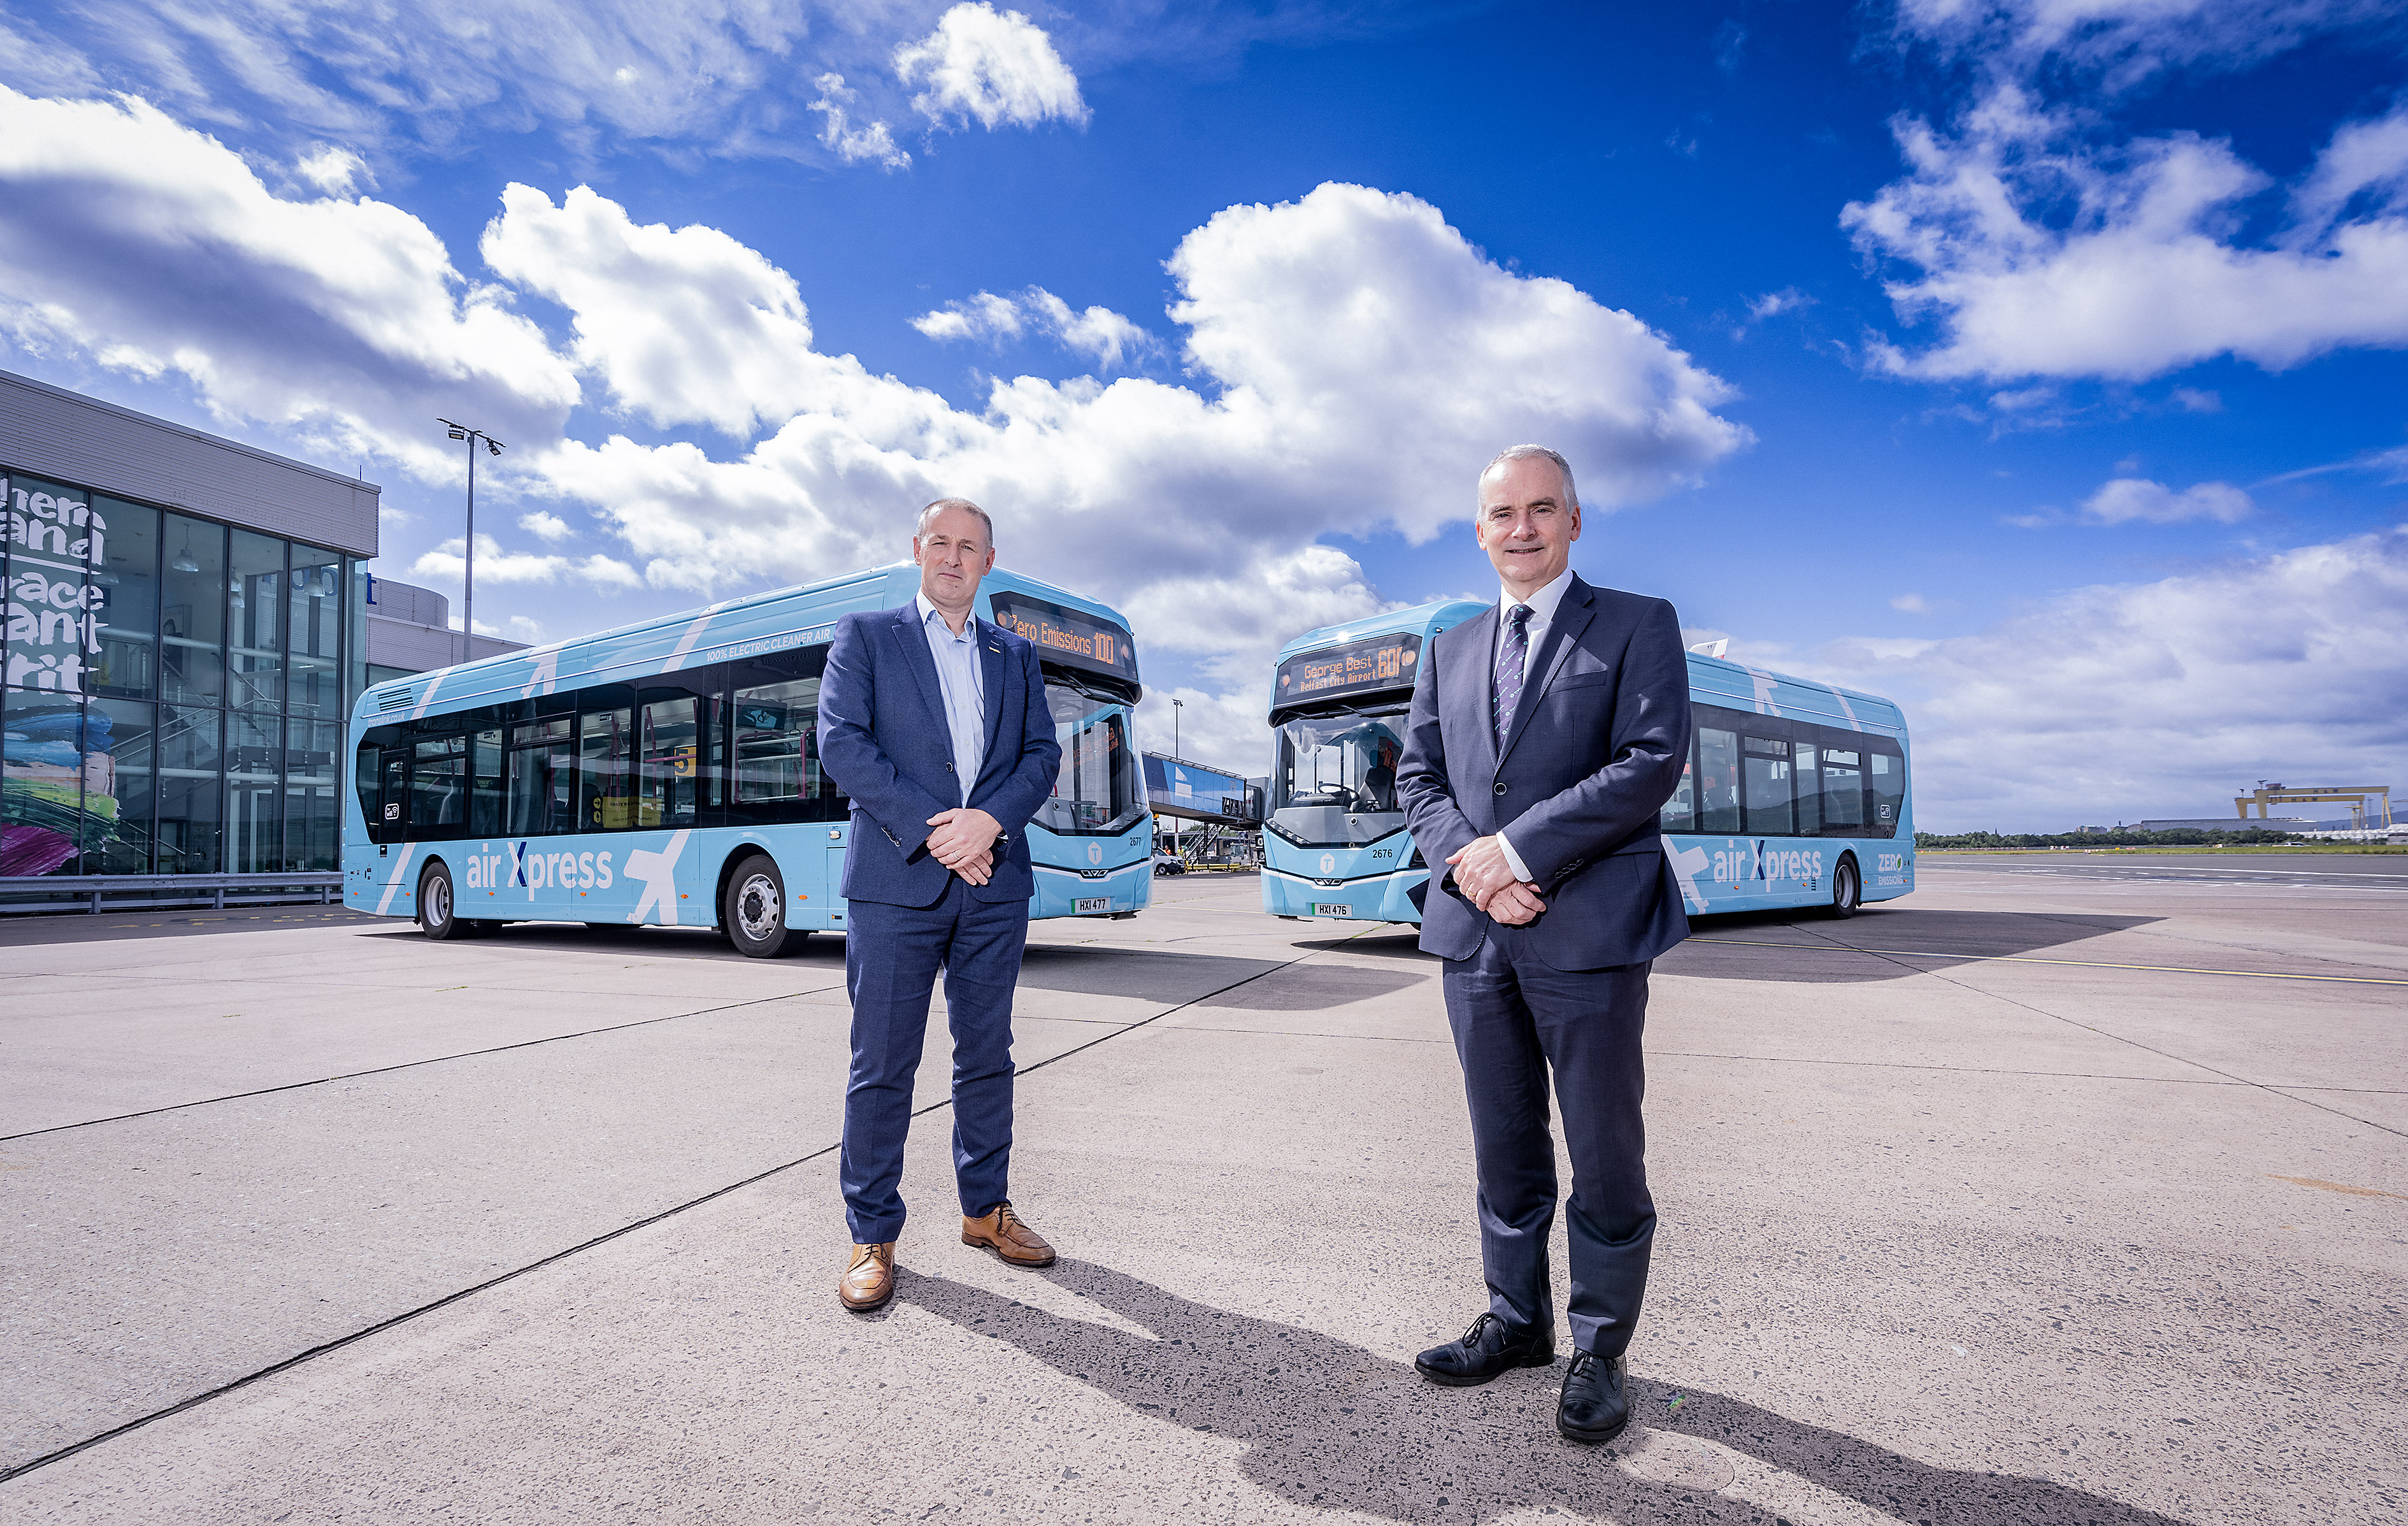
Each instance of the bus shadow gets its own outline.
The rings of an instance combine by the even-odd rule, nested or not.
[[[1104,1394],[1138,1415],[1244,1447],[1237,1465],[1259,1490],[1291,1507],[1355,1511],[1398,1522],[1463,1523],[1530,1516],[1540,1504],[1614,1519],[1774,1524],[1782,1516],[1736,1493],[1727,1447],[1894,1519],[1978,1526],[2080,1521],[2103,1526],[2177,1526],[2168,1517],[2046,1479],[1934,1467],[1852,1435],[1727,1397],[1634,1376],[1630,1387],[1638,1422],[1611,1447],[1584,1448],[1557,1439],[1551,1414],[1561,1370],[1510,1375],[1489,1389],[1438,1389],[1408,1365],[1318,1332],[1203,1305],[1100,1265],[1064,1258],[1047,1278],[1147,1332],[1144,1335],[1052,1312],[967,1284],[898,1268],[896,1299],[1019,1352]]]
[[[514,923],[484,932],[463,946],[470,948],[516,945],[673,959],[708,959],[749,962],[727,940],[709,927],[635,925],[595,927],[574,922],[530,921]],[[831,964],[841,969],[845,956],[842,934],[815,932],[773,963]],[[414,924],[403,923],[392,936],[423,937]]]
[[[2080,943],[2162,921],[2161,917],[1873,907],[1844,922],[1792,910],[1692,916],[1690,939],[1656,961],[1656,972],[1693,978],[1774,981],[1796,984],[1848,984],[1893,980],[1955,966],[1955,959],[2047,957]]]
[[[1194,1001],[1282,969],[1288,961],[1212,955],[1032,943],[1025,946],[1020,985],[1068,994],[1116,996],[1164,1003]]]

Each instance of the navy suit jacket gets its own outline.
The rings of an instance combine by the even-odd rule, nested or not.
[[[931,906],[945,894],[951,871],[927,853],[928,818],[963,803],[937,669],[915,601],[898,608],[845,616],[838,622],[819,696],[818,730],[820,758],[830,778],[851,798],[853,827],[841,888],[846,899],[917,907]],[[983,901],[1027,900],[1035,889],[1025,828],[1057,783],[1061,753],[1034,645],[987,620],[975,618],[987,732],[982,764],[966,802],[991,813],[1003,826],[989,883],[971,891]]]
[[[1547,965],[1570,972],[1617,967],[1654,958],[1684,938],[1689,929],[1677,881],[1663,856],[1657,816],[1686,767],[1692,725],[1685,656],[1674,607],[1661,599],[1590,586],[1574,574],[1531,664],[1519,707],[1500,750],[1490,719],[1498,613],[1495,607],[1435,638],[1424,651],[1397,781],[1412,835],[1436,881],[1425,900],[1421,947],[1449,959],[1476,954],[1493,923],[1461,892],[1444,860],[1476,838],[1506,830],[1549,908],[1531,925],[1535,949]]]

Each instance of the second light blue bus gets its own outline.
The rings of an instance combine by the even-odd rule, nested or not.
[[[845,928],[841,876],[851,827],[849,799],[820,766],[816,731],[819,688],[836,623],[844,614],[905,605],[918,594],[919,569],[901,563],[368,687],[353,710],[342,851],[348,907],[416,920],[432,938],[474,936],[516,921],[715,928],[746,955],[774,957],[815,931]],[[982,581],[977,612],[1037,645],[1063,757],[1054,791],[1027,829],[1036,879],[1032,916],[1128,916],[1151,904],[1154,825],[1129,735],[1129,712],[1142,696],[1128,624],[1110,607],[1020,575],[997,569]]]
[[[1658,817],[1664,846],[1690,914],[1819,907],[1838,915],[1911,892],[1915,875],[1907,726],[1898,705],[1879,697],[1692,651],[1686,656],[1696,731],[1680,785]],[[1412,685],[1426,641],[1488,607],[1454,599],[1307,633],[1287,643],[1275,661],[1270,718],[1276,744],[1265,828],[1264,908],[1282,917],[1419,922],[1430,870],[1411,842],[1394,787]]]

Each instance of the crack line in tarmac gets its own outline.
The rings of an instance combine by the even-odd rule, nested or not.
[[[126,1422],[11,1468],[0,1469],[0,1484],[188,1410],[534,1272],[712,1202],[840,1149],[839,1141],[573,1245],[342,1336],[330,1340],[164,1408]],[[1184,1001],[1096,1039],[1027,1066],[1015,1067],[1015,1079],[1040,1070],[1205,1001],[1300,964],[1330,949],[1317,949]],[[951,1096],[912,1112],[912,1119],[952,1106]],[[732,1006],[750,1006],[758,1002],[741,1002]],[[671,1020],[658,1017],[645,1023]]]
[[[51,1133],[155,1116],[170,1112],[299,1089],[528,1047],[595,1036],[838,989],[841,982],[821,986],[569,1033],[552,1035],[516,1043],[261,1088],[0,1136],[1,1144]]]
[[[2222,1077],[2226,1079],[2400,1137],[2408,1137],[2408,1130],[2399,1130],[2294,1094],[2277,1086],[2258,1082],[2199,1061],[2048,1011],[2010,996],[1954,979],[1944,971],[1919,969],[1895,958],[1887,959],[1904,971],[1932,978],[1970,993],[1985,996],[2042,1016]],[[1849,945],[1830,934],[1791,924],[1795,929],[1821,939],[1835,948],[1886,957],[1885,952]],[[1778,944],[1770,946],[1813,946]]]
[[[2073,967],[2100,968],[2148,972],[2176,972],[2255,978],[2285,979],[2331,983],[2408,986],[2408,979],[2394,979],[2209,969],[2194,967],[2167,967],[2099,961],[2075,961],[2020,956],[1995,956],[1870,948],[1832,941],[1830,946],[1692,936],[1684,941],[1740,946],[1810,949],[1816,951],[1849,951],[1870,955],[1948,959],[1971,962],[2010,962]]]

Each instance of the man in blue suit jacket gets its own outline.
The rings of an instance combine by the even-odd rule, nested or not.
[[[1420,666],[1398,780],[1414,844],[1430,862],[1449,866],[1426,900],[1420,946],[1444,958],[1443,991],[1470,1104],[1487,1307],[1462,1338],[1422,1354],[1416,1365],[1433,1382],[1466,1386],[1554,1360],[1554,1312],[1546,1250],[1558,1196],[1547,1096],[1551,1068],[1575,1180],[1568,1207],[1571,1355],[1558,1404],[1557,1429],[1570,1439],[1599,1443],[1621,1432],[1629,1415],[1622,1362],[1644,1292],[1656,1215],[1645,1178],[1641,1039],[1652,961],[1688,932],[1678,884],[1662,853],[1656,819],[1686,766],[1691,730],[1686,666],[1676,612],[1665,600],[1590,586],[1568,569],[1582,523],[1571,470],[1559,454],[1535,445],[1502,452],[1483,475],[1474,529],[1502,581],[1500,605],[1433,639]]]
[[[922,589],[910,606],[843,617],[836,629],[819,697],[819,751],[826,772],[851,799],[853,828],[841,889],[849,903],[846,968],[853,1010],[852,1052],[839,1168],[853,1250],[838,1287],[844,1306],[861,1313],[882,1307],[894,1293],[894,1248],[906,1218],[899,1185],[913,1088],[936,974],[941,968],[954,1047],[953,1146],[966,1244],[988,1247],[1015,1266],[1052,1265],[1054,1250],[1016,1216],[1007,1191],[1012,1121],[1011,1009],[1035,884],[1025,828],[1055,785],[1061,754],[1035,648],[1024,639],[973,614],[979,583],[996,559],[991,518],[968,499],[941,499],[922,511],[912,546]]]

